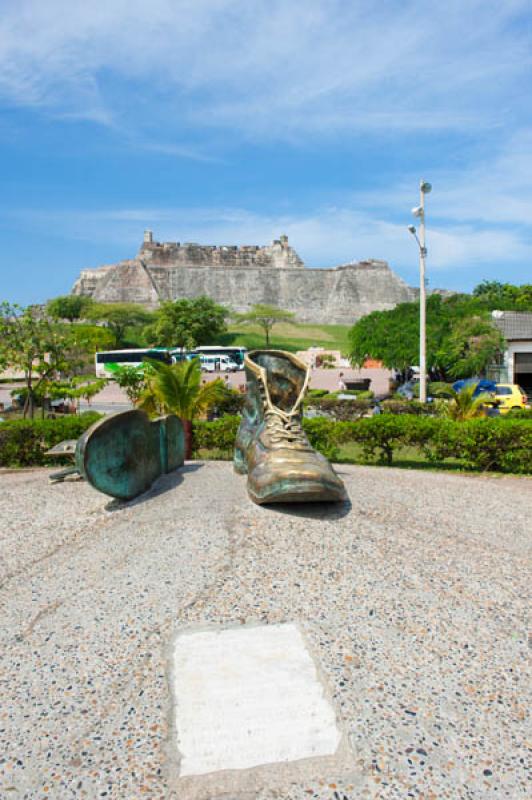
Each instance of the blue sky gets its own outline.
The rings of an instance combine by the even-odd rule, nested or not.
[[[209,244],[264,244],[284,232],[309,266],[329,266],[366,258],[384,258],[410,284],[417,281],[417,250],[406,229],[417,201],[419,178],[433,182],[427,210],[430,285],[467,291],[483,279],[532,282],[532,7],[531,0],[418,2],[336,0],[53,0],[0,0],[0,273],[0,297],[27,304],[68,292],[80,269],[134,256],[148,226],[159,240],[197,241]]]

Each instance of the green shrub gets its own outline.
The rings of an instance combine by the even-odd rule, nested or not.
[[[369,399],[339,399],[335,396],[330,395],[325,397],[314,400],[310,407],[316,411],[336,421],[351,420],[356,420],[368,413],[373,407],[374,403]]]
[[[389,413],[363,419],[338,421],[324,417],[303,419],[303,426],[312,446],[333,462],[339,457],[339,444],[351,442],[360,445],[365,459],[391,465],[396,449],[404,447],[417,447],[434,463],[450,458],[460,460],[465,468],[527,474],[532,472],[532,420],[504,417],[475,419],[465,422],[413,414],[393,414]],[[47,459],[44,454],[46,450],[63,440],[77,438],[100,417],[96,412],[89,412],[82,415],[50,420],[14,420],[0,423],[0,466],[37,466],[49,463],[58,464],[57,460]],[[227,415],[215,421],[193,421],[193,449],[195,456],[201,450],[216,451],[230,458],[241,417]]]
[[[417,447],[434,463],[450,458],[461,460],[465,468],[517,473],[532,473],[532,425],[529,420],[509,420],[502,418],[484,418],[461,422],[445,419],[400,415],[383,414],[378,416],[357,421],[336,423],[335,429],[328,434],[338,443],[352,442],[361,445],[365,460],[376,460],[381,463],[392,464],[395,450],[400,447]]]
[[[338,445],[338,423],[324,417],[316,417],[303,420],[303,428],[312,446],[330,460],[335,461],[338,457],[339,452]]]
[[[450,398],[454,396],[453,385],[448,383],[442,382],[430,382],[427,387],[427,391],[428,395],[438,399],[445,398]],[[415,394],[419,397],[419,389]]]
[[[312,446],[333,462],[339,457],[339,444],[354,443],[361,446],[365,460],[392,465],[396,449],[406,447],[417,447],[431,462],[441,462],[447,459],[458,459],[465,468],[526,474],[532,472],[532,424],[528,419],[484,418],[463,422],[440,418],[405,414],[382,414],[364,419],[337,421],[324,417],[304,418],[303,426]],[[228,456],[232,452],[240,418],[227,416],[214,422],[194,422],[194,452],[204,449],[225,452]]]
[[[241,414],[245,399],[245,394],[235,390],[225,385],[223,394],[215,403],[211,410],[212,417],[216,419],[229,415],[231,416]]]
[[[237,431],[240,423],[240,417],[226,415],[219,419],[210,421],[200,420],[194,420],[193,425],[193,457],[197,456],[198,451],[203,450],[216,450],[228,455],[233,451]]]
[[[453,384],[440,381],[432,381],[427,383],[427,395],[436,398],[449,398],[454,396]],[[420,392],[420,382],[415,382],[412,386],[412,391],[414,398],[419,398]],[[393,399],[405,399],[403,395],[396,393]]]
[[[527,420],[521,419],[507,420],[496,418],[494,419],[473,419],[460,425],[460,430],[457,446],[459,457],[463,458],[467,465],[476,469],[523,473],[532,472],[532,424]]]
[[[405,443],[407,425],[402,417],[389,414],[383,414],[374,417],[362,419],[355,422],[346,422],[338,423],[337,440],[342,443],[353,442],[362,446],[363,455],[366,460],[377,460],[381,463],[391,464],[395,448]],[[406,423],[411,421],[407,419]]]
[[[339,398],[341,394],[344,398],[347,395],[357,399],[374,399],[374,394],[371,390],[353,389],[344,389],[342,390],[337,390],[329,393],[329,398]]]
[[[87,412],[78,416],[66,416],[62,418],[53,419],[13,420],[0,423],[0,467],[11,467],[38,466],[49,464],[57,465],[59,460],[45,456],[45,452],[53,446],[66,439],[77,439],[95,422],[102,416],[95,412]]]
[[[501,419],[527,419],[532,420],[532,408],[518,408],[514,409],[510,409],[507,414],[501,415]]]
[[[429,416],[436,414],[436,406],[431,403],[422,403],[416,400],[408,400],[397,394],[393,399],[382,401],[381,406],[382,412],[388,414],[397,414],[424,415]]]
[[[336,363],[336,359],[335,355],[331,353],[325,352],[326,353],[321,353],[316,356],[316,367],[319,368],[331,369],[335,368]]]

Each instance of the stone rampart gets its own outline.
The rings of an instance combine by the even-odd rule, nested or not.
[[[97,269],[83,270],[73,289],[73,294],[86,294],[101,302],[138,302],[154,309],[161,301],[206,295],[237,312],[247,311],[253,305],[261,303],[274,305],[292,311],[300,322],[350,324],[370,311],[389,309],[400,303],[415,299],[418,293],[396,275],[384,261],[367,261],[330,268],[305,268],[301,260],[283,238],[268,248],[258,248],[249,254],[245,248],[226,249],[173,243],[160,244],[145,240],[137,258]]]

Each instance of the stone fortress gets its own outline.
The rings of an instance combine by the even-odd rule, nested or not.
[[[188,243],[154,241],[151,231],[146,231],[138,255],[133,259],[82,271],[72,290],[73,294],[87,295],[99,302],[134,302],[155,309],[161,301],[205,295],[236,312],[245,312],[255,304],[270,304],[292,311],[300,322],[327,324],[350,324],[374,310],[390,309],[399,303],[416,299],[419,291],[410,287],[392,271],[385,261],[371,260],[351,263],[330,268],[307,268],[284,235],[268,246],[211,246]]]

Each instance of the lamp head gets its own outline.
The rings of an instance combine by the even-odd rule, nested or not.
[[[412,208],[412,212],[413,216],[418,217],[418,218],[423,216],[423,208],[420,206]]]
[[[424,181],[420,181],[420,189],[423,194],[427,194],[431,192],[432,188],[432,185],[428,182]]]
[[[409,225],[408,227],[408,231],[413,235],[417,234],[416,233],[416,227],[413,225]]]

